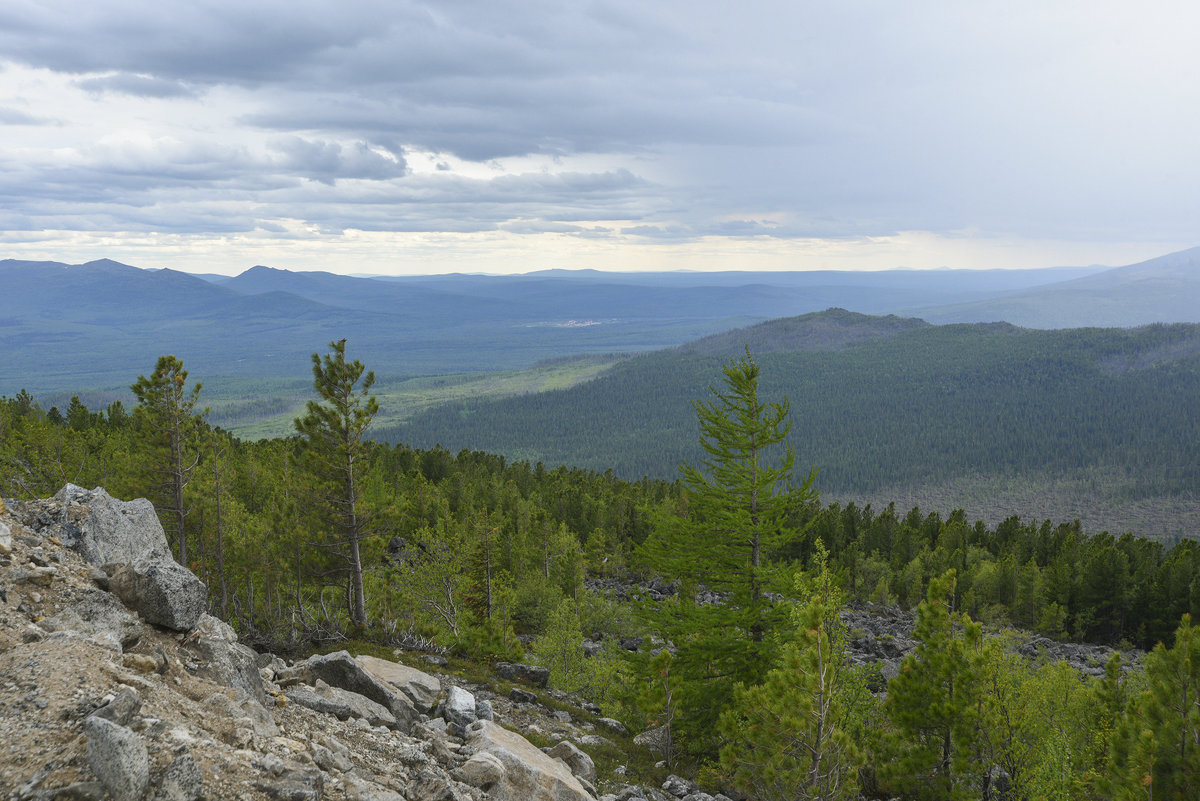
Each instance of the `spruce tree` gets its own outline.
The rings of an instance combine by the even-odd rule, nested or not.
[[[772,564],[771,557],[800,533],[787,525],[789,513],[815,496],[812,472],[799,487],[792,484],[795,453],[783,444],[790,429],[788,400],[769,404],[758,397],[759,367],[748,354],[723,366],[725,390],[711,389],[712,399],[694,402],[706,457],[698,466],[683,464],[680,469],[686,489],[687,514],[663,519],[641,552],[653,570],[678,584],[680,600],[655,615],[665,637],[679,648],[672,669],[677,684],[680,715],[674,727],[680,748],[711,757],[717,753],[716,720],[729,701],[734,684],[757,685],[774,662],[778,643],[766,635],[786,619],[787,610],[769,598],[766,591],[789,592],[787,578]],[[720,603],[696,602],[701,587],[722,594]],[[769,457],[773,446],[782,446],[783,455],[773,463]]]
[[[330,343],[331,355],[312,354],[314,387],[323,402],[308,401],[305,415],[295,420],[296,430],[306,438],[306,452],[324,490],[318,500],[331,524],[332,543],[342,563],[347,582],[347,605],[352,626],[365,626],[367,621],[363,575],[362,543],[369,533],[369,518],[362,501],[362,485],[366,468],[368,448],[365,435],[379,409],[377,399],[368,393],[376,380],[373,371],[364,372],[364,365],[359,361],[346,362],[346,339]]]

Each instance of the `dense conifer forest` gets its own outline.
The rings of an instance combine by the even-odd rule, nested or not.
[[[1154,353],[1180,348],[1180,331],[1163,327],[1084,344],[1063,333],[1052,351],[1018,330],[1000,332],[1022,347],[998,349],[994,332],[965,340],[952,330],[915,331],[943,356],[904,368],[929,370],[925,391],[888,393],[889,353],[769,354],[722,363],[698,356],[678,361],[679,380],[651,384],[690,392],[699,405],[668,420],[674,401],[633,390],[636,370],[604,387],[574,420],[587,431],[608,403],[661,425],[667,459],[673,436],[696,438],[698,411],[706,453],[678,478],[629,481],[601,471],[373,441],[370,376],[335,343],[323,360],[314,354],[315,398],[295,437],[246,442],[206,423],[202,388],[172,356],[134,383],[138,406],[43,408],[28,392],[0,399],[0,496],[21,500],[52,495],[67,482],[155,500],[176,556],[207,582],[212,611],[233,623],[248,642],[287,653],[356,639],[414,648],[438,647],[480,661],[527,658],[549,666],[555,687],[586,694],[636,730],[664,729],[671,767],[761,798],[980,797],[1001,768],[1016,798],[1133,798],[1153,783],[1156,798],[1186,797],[1197,785],[1200,708],[1171,700],[1200,690],[1200,643],[1188,621],[1200,612],[1200,546],[1084,531],[1077,522],[1012,518],[991,526],[957,511],[826,504],[808,481],[807,454],[791,456],[787,441],[832,442],[845,428],[826,429],[819,396],[782,403],[780,374],[809,374],[819,388],[838,370],[858,370],[862,388],[842,399],[855,414],[888,419],[925,404],[941,410],[942,424],[903,440],[930,457],[932,471],[952,471],[972,445],[962,430],[1006,421],[1004,384],[1039,375],[1042,403],[1065,403],[1081,422],[1082,453],[1137,469],[1143,447],[1165,452],[1163,472],[1146,481],[1172,487],[1195,472],[1194,449],[1156,435],[1158,416],[1198,418],[1192,362],[1152,367]],[[869,691],[879,678],[844,662],[847,635],[836,614],[845,603],[891,605],[916,611],[918,648],[883,698]],[[1153,650],[1140,669],[1112,661],[1103,680],[1085,679],[1065,665],[1022,657],[1002,645],[1011,626],[1066,640]],[[900,444],[859,433],[840,445],[844,455],[825,470],[884,476]],[[594,589],[592,578],[639,582],[656,577],[672,583],[667,600],[626,602]],[[1034,441],[1055,436],[1031,407],[1020,407],[1030,430],[1013,429],[995,460],[1021,465]],[[1144,404],[1126,432],[1092,431],[1086,424],[1125,404]],[[993,370],[971,382],[960,373],[991,348]],[[617,644],[628,635],[671,646],[628,653]],[[972,351],[956,361],[944,349],[946,336]],[[964,407],[942,403],[953,392],[972,396]],[[976,407],[975,419],[955,418],[953,409]],[[1129,337],[1146,362],[1130,362]],[[603,645],[585,657],[585,637]],[[617,403],[622,387],[634,404]]]
[[[602,377],[568,389],[491,401],[482,400],[438,407],[415,416],[408,425],[377,431],[379,439],[455,448],[467,445],[521,459],[578,465],[632,479],[645,475],[672,480],[681,462],[692,462],[701,456],[690,403],[707,392],[724,359],[737,356],[747,340],[763,369],[762,392],[768,399],[791,398],[795,410],[790,439],[802,466],[819,468],[818,486],[830,496],[891,501],[884,494],[968,479],[978,507],[985,507],[989,488],[1015,481],[1035,500],[1062,476],[1076,481],[1084,498],[1113,507],[1128,501],[1146,501],[1151,510],[1137,519],[1109,513],[1143,535],[1168,539],[1194,535],[1195,522],[1175,499],[1200,495],[1200,469],[1193,444],[1200,440],[1200,328],[1192,325],[1158,325],[1135,329],[1027,330],[1004,324],[932,326],[833,311],[765,324],[670,351],[662,351],[623,361]]]

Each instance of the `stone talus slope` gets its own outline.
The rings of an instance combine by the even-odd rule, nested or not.
[[[588,736],[561,719],[543,718],[536,730],[561,742],[548,754],[496,721],[521,721],[533,732],[531,706],[460,686],[458,680],[379,659],[334,653],[291,664],[241,645],[231,627],[205,613],[205,586],[171,559],[161,527],[147,501],[118,502],[99,489],[90,491],[68,485],[54,499],[0,506],[0,799],[95,799],[175,801],[253,799],[388,801],[589,801],[595,797],[595,768],[587,754],[563,735],[585,742]],[[623,798],[660,798],[659,792],[626,786]]]

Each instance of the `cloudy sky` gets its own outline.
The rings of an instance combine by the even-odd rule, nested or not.
[[[5,0],[0,6],[0,256],[75,262],[104,257],[139,265],[233,274],[255,264],[349,273],[519,272],[556,267],[612,269],[775,269],[919,267],[1039,267],[1060,264],[1124,264],[1200,243],[1200,5],[1185,1],[940,0],[594,1],[220,0]]]

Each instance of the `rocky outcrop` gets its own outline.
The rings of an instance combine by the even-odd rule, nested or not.
[[[32,527],[39,529],[56,524],[60,531],[59,537],[65,545],[78,551],[88,563],[101,567],[110,564],[130,564],[140,561],[166,561],[172,559],[161,525],[151,502],[145,499],[126,501],[117,500],[100,487],[90,491],[72,484],[66,484],[53,499],[58,508],[45,504]]]
[[[294,666],[286,675],[290,677],[301,676],[308,677],[314,682],[319,679],[331,686],[365,697],[387,709],[395,719],[395,727],[407,733],[418,719],[418,714],[412,702],[407,697],[367,671],[346,651],[339,651],[330,654],[314,656]]]
[[[206,613],[200,616],[195,627],[184,642],[195,655],[195,672],[223,686],[234,688],[259,704],[267,705],[268,700],[257,664],[257,653],[239,642],[232,626]]]
[[[461,679],[435,676],[393,662],[339,652],[288,663],[245,647],[230,626],[200,611],[185,631],[179,618],[164,622],[145,606],[151,592],[136,586],[149,575],[128,544],[160,530],[142,503],[124,505],[101,492],[68,488],[56,498],[16,505],[20,518],[0,512],[0,743],[0,786],[15,798],[136,799],[140,801],[303,799],[341,801],[474,801],[495,800],[589,801],[595,765],[581,747],[591,741],[574,716],[536,702],[516,704],[481,685],[460,686]],[[557,742],[554,758],[496,721]],[[543,684],[542,669],[524,665],[511,675]],[[84,551],[99,559],[134,559],[105,563],[106,571],[85,560]],[[545,692],[559,703],[580,703],[552,689]],[[156,539],[149,552],[165,555],[165,539]],[[438,708],[454,723],[427,716]],[[602,738],[590,747],[612,747]]]
[[[163,530],[151,503],[145,499],[122,501],[115,499],[101,488],[87,490],[68,483],[53,499],[21,505],[17,511],[26,526],[39,533],[54,537],[61,544],[78,552],[88,564],[103,570],[108,577],[106,585],[128,607],[136,611],[144,621],[178,631],[190,631],[207,606],[206,588],[191,572],[173,560]]]
[[[420,670],[395,662],[370,656],[361,655],[355,657],[355,661],[370,675],[380,681],[387,683],[407,696],[419,713],[430,714],[436,705],[442,689],[440,680]]]
[[[206,588],[188,569],[171,560],[153,560],[144,559],[131,563],[105,566],[110,589],[126,606],[137,611],[145,621],[177,631],[188,631],[194,627],[207,607]]]
[[[504,767],[503,776],[489,789],[489,797],[501,801],[592,801],[593,796],[563,762],[552,758],[535,747],[522,737],[488,721],[477,721],[470,726],[467,748],[474,754],[486,753],[496,758]]]

